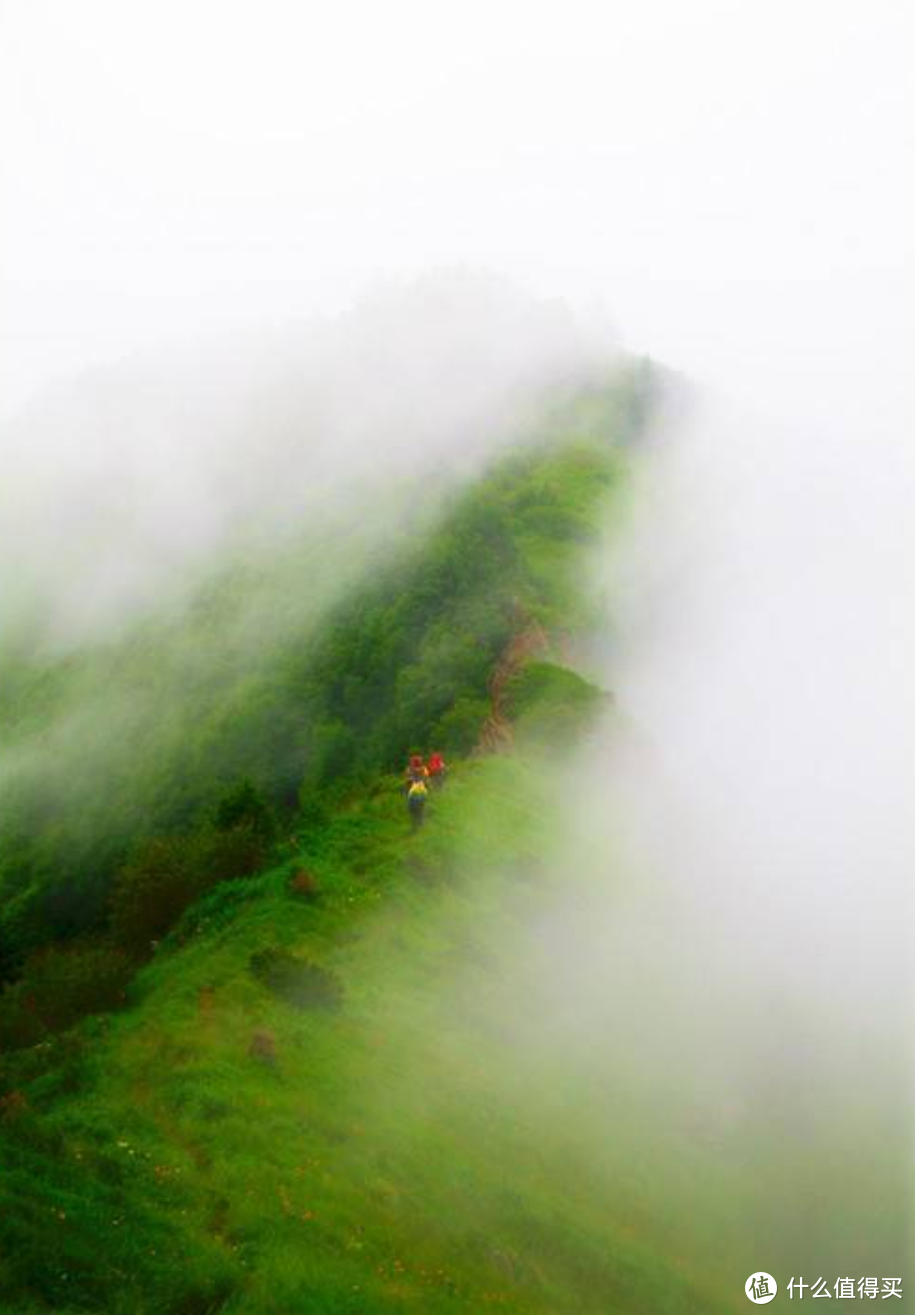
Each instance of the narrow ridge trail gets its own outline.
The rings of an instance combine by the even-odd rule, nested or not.
[[[529,621],[510,641],[494,669],[489,681],[489,691],[491,708],[481,730],[477,753],[489,753],[509,750],[514,745],[514,735],[511,723],[505,711],[505,696],[508,683],[532,657],[548,653],[551,647],[549,638],[541,625],[535,621]]]

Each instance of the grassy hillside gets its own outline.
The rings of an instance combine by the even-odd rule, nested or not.
[[[620,475],[619,445],[639,429],[640,389],[627,378],[556,403],[551,414],[484,478],[428,508],[416,489],[410,509],[389,489],[303,528],[299,539],[221,569],[182,603],[111,643],[57,660],[6,667],[0,729],[0,976],[17,976],[27,955],[49,941],[86,935],[104,925],[113,878],[142,837],[197,829],[241,779],[249,778],[279,813],[294,813],[300,794],[348,775],[395,765],[412,739],[439,738],[452,752],[468,747],[482,715],[489,670],[517,623],[519,609],[551,624],[577,624],[571,574],[579,545],[590,534],[601,496]]]
[[[207,1312],[525,1311],[707,1311],[714,1308],[673,1242],[684,1221],[650,1200],[642,1166],[623,1175],[627,1110],[613,1111],[621,1142],[594,1140],[608,1094],[606,1076],[577,1064],[565,1075],[550,1046],[540,1046],[544,993],[513,970],[516,944],[557,894],[552,858],[558,837],[548,774],[522,755],[471,761],[457,770],[419,836],[409,835],[396,780],[382,777],[279,866],[244,882],[225,885],[191,911],[135,985],[130,1009],[28,1057],[35,1074],[18,1103],[8,1096],[0,1240],[5,1311]],[[340,995],[317,992],[309,975],[263,977],[264,952],[314,966]],[[301,894],[293,877],[304,868],[315,882]]]
[[[68,979],[58,951],[28,954],[4,1001],[40,1030],[2,1058],[0,1086],[0,1310],[11,1315],[92,1311],[123,1315],[276,1315],[360,1312],[708,1312],[717,1306],[687,1258],[715,1212],[695,1210],[697,1187],[681,1148],[663,1194],[650,1187],[673,1148],[657,1145],[657,1164],[632,1158],[629,1133],[640,1118],[525,950],[557,902],[585,897],[562,867],[562,798],[555,770],[558,749],[592,723],[602,695],[560,664],[564,638],[596,623],[584,584],[588,550],[620,487],[636,410],[631,391],[585,395],[456,500],[433,531],[407,545],[330,612],[300,649],[290,641],[245,680],[211,678],[220,695],[197,718],[178,700],[184,753],[165,735],[131,779],[118,776],[84,830],[88,860],[107,818],[161,775],[186,809],[151,808],[126,869],[107,856],[96,918],[64,958],[97,980],[101,953],[128,957],[127,1006],[68,1028],[43,1010]],[[438,745],[449,750],[454,772],[419,833],[411,833],[396,773],[406,750]],[[162,889],[177,891],[157,947],[123,939],[124,908],[159,917]],[[493,716],[516,729],[514,752],[479,757],[468,752]],[[505,665],[523,629],[544,635],[536,652]],[[263,866],[236,863],[237,834],[269,855]],[[51,873],[62,890],[82,869]],[[243,770],[253,783],[220,797]],[[26,681],[22,699],[33,708],[37,685]],[[33,871],[32,904],[47,892]]]

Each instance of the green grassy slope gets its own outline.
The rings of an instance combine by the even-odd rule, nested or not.
[[[35,1309],[238,1313],[440,1311],[706,1311],[715,1308],[671,1249],[670,1222],[646,1200],[639,1172],[620,1178],[620,1148],[595,1142],[589,1103],[607,1099],[605,1086],[559,1070],[549,1048],[538,1046],[541,1018],[538,990],[520,999],[514,947],[556,892],[550,859],[558,840],[548,776],[522,755],[470,761],[457,771],[419,834],[410,836],[396,780],[379,778],[370,797],[355,799],[288,861],[259,877],[222,888],[194,909],[137,983],[132,1009],[90,1029],[67,1061],[34,1080],[13,1123],[17,1145],[3,1182],[1,1275],[15,1297],[8,1311],[29,1310],[28,1294],[44,1299]],[[287,949],[332,973],[344,993],[338,1008],[304,1007],[271,992],[251,971],[251,957],[268,946]],[[317,891],[308,899],[290,890],[290,875],[303,866],[316,877]],[[254,1036],[269,1040],[269,1054],[250,1054]]]
[[[490,668],[513,629],[518,605],[549,623],[576,625],[578,601],[568,579],[603,492],[620,479],[619,443],[638,428],[635,383],[624,378],[562,400],[516,450],[468,488],[453,492],[433,517],[422,499],[409,514],[392,516],[404,497],[388,489],[304,528],[298,540],[218,571],[176,610],[150,619],[113,643],[18,670],[4,665],[4,696],[0,707],[0,978],[20,970],[24,956],[51,940],[93,933],[103,921],[114,876],[139,838],[196,828],[240,777],[249,777],[281,812],[294,808],[300,789],[320,786],[345,774],[395,765],[410,740],[433,735],[454,751],[466,747],[476,732]]]
[[[697,1234],[693,1164],[677,1146],[677,1176],[690,1186],[665,1198],[653,1185],[672,1148],[660,1144],[650,1164],[628,1148],[639,1119],[541,976],[528,949],[556,900],[587,898],[563,868],[561,799],[542,750],[580,731],[601,699],[544,652],[504,690],[504,710],[520,728],[514,754],[465,756],[487,712],[488,677],[520,624],[538,623],[555,639],[593,624],[583,583],[588,550],[622,474],[620,398],[596,393],[566,411],[541,440],[505,461],[460,499],[434,535],[344,602],[301,655],[289,650],[252,703],[246,738],[256,761],[269,743],[302,733],[302,804],[265,872],[219,884],[190,908],[130,985],[127,1007],[4,1057],[0,1065],[0,1308],[5,1314],[282,1315],[359,1312],[707,1312],[718,1308],[690,1257]],[[455,771],[418,835],[410,832],[393,764],[411,744],[452,743]],[[205,760],[196,743],[181,779]],[[287,695],[300,711],[289,723]]]

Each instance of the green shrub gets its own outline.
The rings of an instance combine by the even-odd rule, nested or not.
[[[180,945],[192,937],[220,930],[235,920],[241,907],[264,890],[263,878],[255,875],[221,882],[192,904],[182,916],[165,944],[170,944],[173,937],[175,944]]]
[[[263,829],[246,820],[229,830],[205,830],[192,838],[190,845],[190,864],[197,870],[199,887],[202,892],[217,884],[249,876],[260,870],[266,858],[267,846]]]
[[[125,991],[133,971],[132,961],[124,951],[104,944],[90,945],[75,944],[64,948],[51,948],[36,955],[28,962],[21,984],[24,994],[34,1002],[35,1012],[49,1031],[63,1030],[84,1015],[112,1009],[123,1002]]]
[[[319,722],[312,735],[312,770],[316,780],[325,780],[344,775],[353,768],[356,745],[356,738],[351,730],[341,719],[327,719]]]
[[[310,832],[319,831],[328,824],[331,816],[331,811],[321,794],[314,790],[306,788],[301,791],[299,801],[299,810],[295,824],[297,832]]]
[[[160,939],[176,922],[187,906],[201,893],[202,883],[192,847],[184,837],[162,837],[148,840],[140,846],[133,861],[118,874],[111,897],[110,918],[111,932],[116,941],[136,952],[148,951],[151,942]]]
[[[208,829],[187,837],[161,837],[146,841],[139,847],[135,859],[118,874],[111,899],[110,926],[113,940],[140,955],[174,927],[186,909],[214,885],[253,874],[262,866],[266,853],[263,832],[247,821],[228,830]]]
[[[100,943],[48,948],[32,956],[27,962],[21,980],[14,985],[7,986],[0,997],[0,1046],[5,1049],[15,1049],[34,1045],[48,1034],[67,1028],[84,1015],[111,1009],[122,1003],[134,968],[130,956],[122,950]]]
[[[436,722],[430,738],[432,743],[448,753],[455,754],[463,754],[472,750],[478,742],[483,724],[490,711],[490,704],[486,699],[472,696],[461,696],[455,702],[452,708]]]
[[[337,1009],[342,1002],[342,986],[334,973],[278,947],[267,947],[253,954],[249,962],[250,971],[271,993],[300,1009]]]
[[[550,741],[566,742],[582,732],[608,696],[602,691],[569,669],[551,662],[535,661],[526,664],[507,684],[505,694],[505,711],[523,730]]]
[[[10,1051],[36,1045],[46,1034],[46,1030],[21,982],[6,985],[0,995],[0,1052]]]
[[[215,828],[221,832],[228,832],[244,826],[266,846],[274,839],[276,828],[275,818],[269,805],[250,779],[245,778],[223,796],[215,811]]]

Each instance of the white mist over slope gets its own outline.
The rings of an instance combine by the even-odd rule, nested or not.
[[[746,1275],[758,1267],[787,1279],[911,1273],[913,1137],[913,778],[913,484],[905,382],[893,367],[899,343],[858,355],[856,372],[835,375],[831,397],[783,388],[777,397],[675,389],[637,463],[627,525],[612,524],[595,571],[610,623],[610,636],[587,660],[592,678],[615,693],[615,710],[598,741],[578,756],[557,787],[567,840],[555,876],[560,895],[529,927],[512,969],[518,1044],[538,1053],[557,1092],[581,1101],[579,1128],[613,1183],[607,1194],[645,1212],[691,1272],[741,1309]],[[841,358],[846,344],[823,324],[823,348]],[[528,1022],[533,995],[540,1026],[532,1041]]]
[[[616,640],[601,673],[616,691],[626,730],[585,769],[582,828],[603,837],[607,858],[602,938],[584,937],[594,956],[588,990],[594,998],[626,1000],[625,1017],[602,1029],[602,1044],[668,1094],[656,1097],[671,1119],[710,1137],[725,1161],[746,1159],[743,1233],[799,1271],[817,1264],[907,1263],[902,1247],[912,1155],[912,880],[915,839],[908,802],[912,786],[912,540],[899,430],[866,444],[837,424],[815,459],[803,423],[706,398],[687,416],[674,414],[649,464],[628,542],[610,556]],[[765,1265],[767,1252],[750,1248],[744,1266]]]
[[[685,352],[700,385],[672,399],[640,468],[627,533],[614,530],[600,569],[614,633],[593,674],[615,692],[621,723],[576,771],[568,866],[584,872],[592,890],[577,913],[560,910],[542,935],[554,989],[589,1032],[608,1072],[608,1140],[614,1100],[642,1102],[644,1117],[629,1146],[635,1162],[668,1136],[701,1150],[711,1199],[730,1201],[705,1259],[741,1303],[745,1274],[760,1266],[779,1276],[910,1272],[913,1167],[912,921],[915,830],[912,820],[915,550],[913,539],[915,401],[909,364],[915,300],[906,245],[880,248],[878,270],[836,268],[828,287],[815,280],[791,284],[780,319],[756,316],[760,293],[730,299],[727,334],[710,341],[704,313]],[[653,1181],[677,1194],[677,1169],[658,1167]],[[909,199],[901,172],[894,181],[900,207]]]
[[[512,273],[530,287],[609,305],[631,339],[698,382],[689,416],[672,415],[642,483],[628,541],[608,562],[617,635],[600,669],[632,733],[575,779],[582,806],[569,864],[591,865],[598,894],[582,918],[557,916],[543,934],[557,995],[594,1023],[587,1035],[635,1089],[660,1093],[645,1145],[671,1121],[746,1170],[746,1232],[811,1240],[795,1271],[825,1270],[824,1241],[857,1237],[847,1263],[870,1263],[872,1238],[897,1238],[902,1193],[889,1162],[908,1168],[910,899],[912,508],[912,7],[903,0],[804,0],[530,4],[346,3],[322,12],[290,4],[159,4],[145,15],[109,0],[73,6],[7,5],[3,92],[24,114],[21,138],[5,133],[3,162],[17,205],[4,208],[4,247],[19,259],[0,312],[9,405],[52,376],[173,335],[281,320],[342,303],[365,279],[463,260]],[[219,539],[226,504],[301,508],[285,403],[267,419],[279,459],[259,465],[259,403],[223,364],[166,408],[157,381],[131,380],[128,399],[88,428],[132,428],[131,461],[113,468],[119,504],[85,445],[47,449],[80,492],[76,530],[113,516],[114,577],[98,583],[98,615],[118,614],[132,590]],[[436,460],[460,443],[502,393],[464,396],[482,357],[513,351],[518,321],[496,319],[492,338],[443,337],[429,389],[408,386],[431,344],[420,331],[392,374],[380,369],[370,335],[330,409],[333,434],[387,434],[380,456],[412,463],[433,431]],[[41,493],[8,499],[2,552],[13,578],[54,597],[51,559],[73,530],[15,442],[14,459]],[[213,435],[218,477],[207,459],[187,461],[186,433]],[[370,446],[345,438],[343,460],[373,463]],[[82,435],[67,399],[54,429]],[[736,1302],[749,1268],[768,1261],[754,1251],[735,1275]],[[70,579],[83,609],[86,575]],[[532,349],[534,373],[554,356]]]
[[[337,534],[346,534],[347,521],[368,523],[399,484],[399,514],[411,515],[410,488],[420,513],[449,481],[465,477],[535,415],[545,389],[582,378],[609,359],[608,350],[560,304],[527,296],[499,277],[447,271],[370,295],[346,315],[276,332],[215,341],[207,351],[145,353],[120,366],[97,371],[34,402],[4,433],[4,477],[0,494],[0,572],[5,605],[0,637],[25,626],[56,645],[88,640],[139,613],[228,550],[293,533],[322,517]]]

